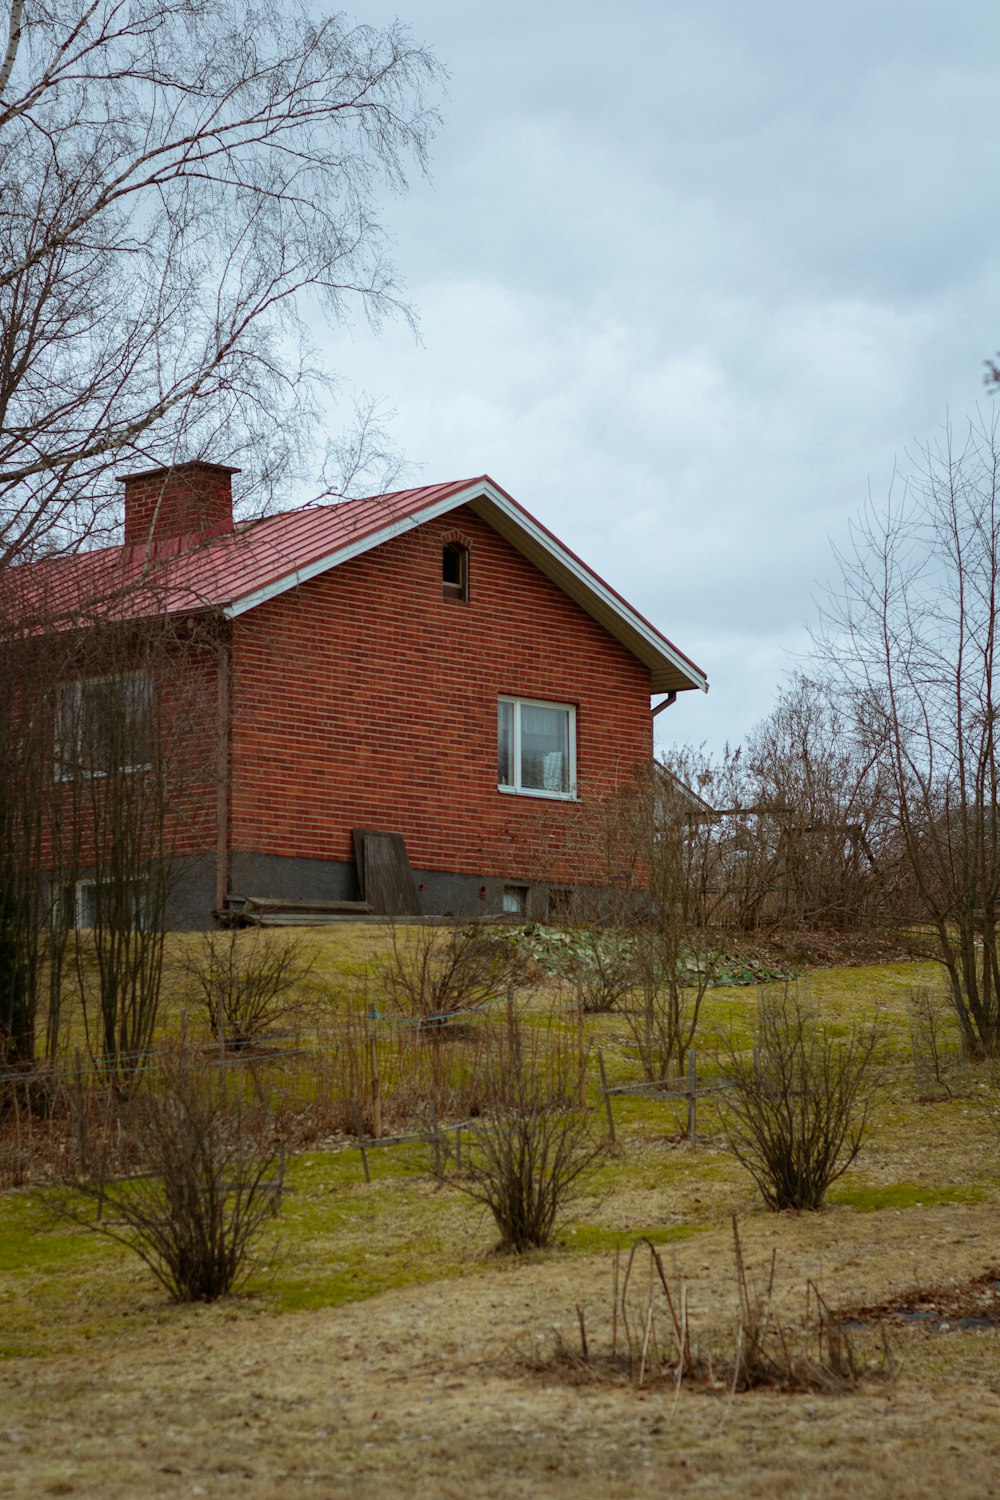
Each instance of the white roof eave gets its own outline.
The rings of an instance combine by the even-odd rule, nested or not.
[[[707,679],[663,637],[525,511],[489,481],[478,480],[408,516],[393,521],[302,566],[293,568],[273,581],[232,601],[222,612],[231,620],[359,555],[466,504],[650,669],[653,693],[709,688]]]
[[[708,689],[707,678],[609,587],[530,516],[493,485],[480,485],[478,497],[465,501],[501,535],[650,669],[652,693]]]

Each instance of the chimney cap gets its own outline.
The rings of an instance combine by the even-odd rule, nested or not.
[[[117,476],[117,482],[123,484],[137,480],[154,478],[171,474],[182,474],[185,470],[198,469],[208,470],[221,474],[235,475],[243,471],[238,467],[233,467],[199,459],[195,459],[135,472],[129,474]]]

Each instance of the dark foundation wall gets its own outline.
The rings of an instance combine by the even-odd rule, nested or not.
[[[215,860],[208,856],[176,858],[170,862],[169,883],[165,917],[167,929],[171,931],[204,931],[214,927],[213,908],[215,904]],[[73,902],[75,917],[84,927],[88,926],[86,888],[94,884],[94,871],[83,868],[73,883],[60,883],[57,896],[51,876],[46,876],[47,896],[50,901],[68,899]]]
[[[515,915],[518,902],[525,916],[544,921],[558,909],[563,897],[562,888],[536,881],[505,879],[441,871],[417,869],[413,872],[424,916],[450,915],[461,918],[498,914],[506,909]],[[231,888],[233,898],[266,897],[281,899],[327,901],[360,899],[356,870],[354,863],[243,852],[233,854]]]
[[[215,925],[212,913],[215,902],[215,859],[208,856],[195,856],[174,862],[171,889],[167,911],[168,928],[175,931],[194,931],[211,929]]]

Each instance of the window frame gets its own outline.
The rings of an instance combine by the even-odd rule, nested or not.
[[[469,599],[469,546],[457,540],[450,540],[442,543],[442,596],[445,601],[467,603]],[[444,570],[445,560],[450,554],[458,560],[458,583],[452,583],[444,578]]]
[[[96,904],[98,887],[111,882],[102,882],[98,876],[88,875],[70,882],[57,893],[57,901],[64,904],[62,909],[72,920],[66,925],[69,931],[98,931]],[[149,931],[152,925],[151,903],[152,899],[152,882],[147,875],[139,875],[126,882],[138,898],[132,904],[133,917],[139,919],[130,922],[128,931]],[[53,908],[53,920],[58,921],[59,913]]]
[[[56,691],[54,738],[54,761],[55,779],[64,781],[80,778],[102,778],[119,772],[126,774],[141,773],[152,769],[152,757],[119,765],[89,765],[85,763],[88,755],[83,708],[85,691],[109,683],[121,684],[135,682],[144,686],[146,699],[147,739],[151,742],[155,689],[152,675],[147,671],[137,670],[80,677],[58,684]]]
[[[501,911],[504,916],[512,916],[522,918],[527,918],[528,912],[529,888],[526,884],[518,882],[510,882],[503,885],[501,893]]]
[[[558,801],[578,801],[577,780],[577,710],[575,704],[530,698],[502,693],[497,698],[497,789],[504,794]],[[522,708],[538,708],[558,711],[567,715],[568,769],[567,781],[569,789],[562,791],[523,786],[521,779],[521,760],[522,754],[520,720]],[[500,756],[499,751],[500,713],[502,704],[512,705],[513,710],[511,730],[511,785],[500,781]]]

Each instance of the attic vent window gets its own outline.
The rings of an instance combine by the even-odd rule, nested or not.
[[[464,602],[468,602],[469,560],[469,549],[460,543],[450,542],[443,547],[442,556],[442,598]]]

